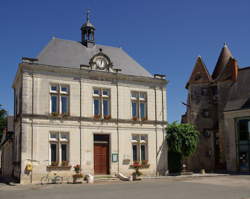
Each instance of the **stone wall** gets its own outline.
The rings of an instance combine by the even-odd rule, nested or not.
[[[22,129],[18,129],[20,123],[15,122],[16,134],[17,140],[21,136],[21,169],[21,183],[34,183],[39,182],[42,176],[46,175],[48,171],[52,173],[55,172],[63,176],[71,176],[73,172],[73,167],[77,164],[81,164],[83,174],[94,173],[93,152],[93,138],[94,134],[110,134],[110,174],[121,172],[129,176],[134,170],[130,168],[132,162],[132,143],[131,145],[132,134],[144,134],[148,136],[148,158],[150,167],[141,171],[145,175],[154,175],[165,174],[167,167],[167,149],[165,141],[166,113],[166,91],[165,84],[159,83],[141,81],[123,80],[118,81],[119,97],[119,119],[117,124],[117,85],[115,79],[108,80],[100,76],[101,80],[83,77],[79,78],[79,74],[73,75],[69,73],[62,74],[57,72],[54,73],[42,71],[33,74],[29,71],[23,72],[23,106],[21,123]],[[50,132],[65,132],[69,133],[69,163],[72,168],[65,169],[61,168],[55,169],[47,169],[50,164],[49,145],[49,136]],[[50,84],[60,84],[69,86],[70,115],[66,118],[58,117],[51,117],[50,112]],[[93,119],[93,88],[108,88],[111,92],[111,119],[107,121]],[[147,122],[132,121],[131,105],[131,91],[141,91],[147,93]],[[111,162],[111,153],[119,153],[119,162]],[[25,173],[26,164],[33,164],[33,169],[32,173]],[[124,159],[130,159],[129,163],[124,163]],[[81,99],[80,98],[80,87],[82,88]]]

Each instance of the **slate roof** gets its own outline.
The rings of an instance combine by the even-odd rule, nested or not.
[[[250,68],[241,68],[243,69],[239,69],[237,81],[234,83],[230,89],[227,102],[225,106],[224,111],[238,110],[239,109],[247,108],[246,105],[247,104],[249,99],[250,99],[250,86],[249,88],[250,82]]]
[[[231,57],[233,57],[231,52],[226,44],[225,43],[221,51],[218,59],[214,70],[212,76],[213,79],[216,79],[220,74],[228,62]]]
[[[196,60],[196,62],[191,75],[186,85],[186,88],[188,88],[189,84],[196,83],[207,83],[211,81],[211,77],[201,57],[202,56],[198,56]],[[199,80],[198,78],[197,80],[197,76],[200,76]]]
[[[123,49],[109,46],[100,45],[96,45],[93,47],[87,47],[79,42],[59,39],[54,37],[40,53],[37,57],[39,64],[47,65],[60,66],[67,67],[78,68],[82,65],[88,65],[91,58],[100,51],[99,49],[101,48],[103,53],[107,55],[110,59],[113,64],[113,68],[117,68],[122,70],[121,73],[123,74],[139,76],[152,77],[152,75],[127,54]]]

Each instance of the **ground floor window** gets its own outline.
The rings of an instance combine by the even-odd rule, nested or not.
[[[132,153],[133,161],[135,162],[139,162],[144,163],[148,161],[148,137],[147,135],[143,135],[133,134],[132,137]]]
[[[68,166],[69,160],[69,134],[64,132],[52,132],[51,131],[49,140],[50,148],[50,162],[51,166]]]
[[[239,119],[237,123],[238,127],[238,153],[239,169],[240,171],[244,171],[249,172],[250,170],[250,118],[245,118],[247,119]]]

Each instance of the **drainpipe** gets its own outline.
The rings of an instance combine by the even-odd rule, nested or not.
[[[162,95],[162,130],[163,136],[162,134],[163,138],[163,143],[162,143],[163,145],[162,150],[162,154],[164,149],[165,149],[164,144],[165,146],[165,142],[164,127],[164,118],[165,114],[164,107],[164,90],[163,85],[161,90],[162,92],[161,91]],[[164,163],[166,163],[166,156],[167,155],[163,154],[164,159]]]
[[[12,148],[13,152],[12,150],[13,154],[12,159],[12,165],[14,165],[14,163],[16,160],[16,156],[17,156],[16,152],[15,148],[16,150],[16,128],[15,130],[16,122],[16,90],[17,89],[13,88],[14,92],[14,104],[13,102],[14,106],[14,111],[13,124],[14,140]],[[12,171],[12,172],[14,176],[15,166],[13,166]],[[15,160],[14,158],[15,156]]]
[[[32,110],[31,125],[31,161],[32,167],[33,168],[33,153],[34,155],[33,151],[33,148],[34,134],[33,120],[34,110],[34,74],[32,70]],[[32,169],[31,173],[30,177],[30,181],[32,184],[33,178],[33,170],[34,169]]]
[[[82,83],[81,70],[80,72],[80,168],[82,168],[82,120],[81,122],[82,118]]]
[[[19,112],[20,126],[19,141],[19,154],[20,158],[19,169],[20,167],[19,174],[19,180],[21,181],[22,166],[21,162],[22,164],[22,154],[21,156],[22,152],[21,154],[22,150],[22,132],[23,134],[22,129],[22,103],[23,99],[22,101],[23,95],[23,72],[21,69],[21,88],[20,86],[21,92],[21,99],[20,98],[18,95],[19,101],[18,99],[19,107]],[[20,99],[21,101],[21,102],[20,104]]]
[[[116,72],[116,83],[117,99],[117,116],[116,114],[117,118],[116,120],[117,126],[117,144],[118,160],[118,166],[117,170],[119,174],[120,171],[120,155],[119,150],[120,152],[119,147],[120,149],[119,142],[119,96],[118,81],[118,72],[122,71],[120,70],[122,69],[114,69]]]
[[[157,157],[158,159],[158,152],[157,154],[158,148],[158,142],[157,127],[157,98],[156,87],[154,88],[155,96],[155,129],[156,143],[156,149],[155,147],[156,153],[156,177],[158,174],[158,162]]]

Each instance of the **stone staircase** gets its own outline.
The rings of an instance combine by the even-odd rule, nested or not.
[[[95,183],[102,182],[113,182],[118,181],[120,180],[116,177],[111,175],[95,175],[94,177]]]

